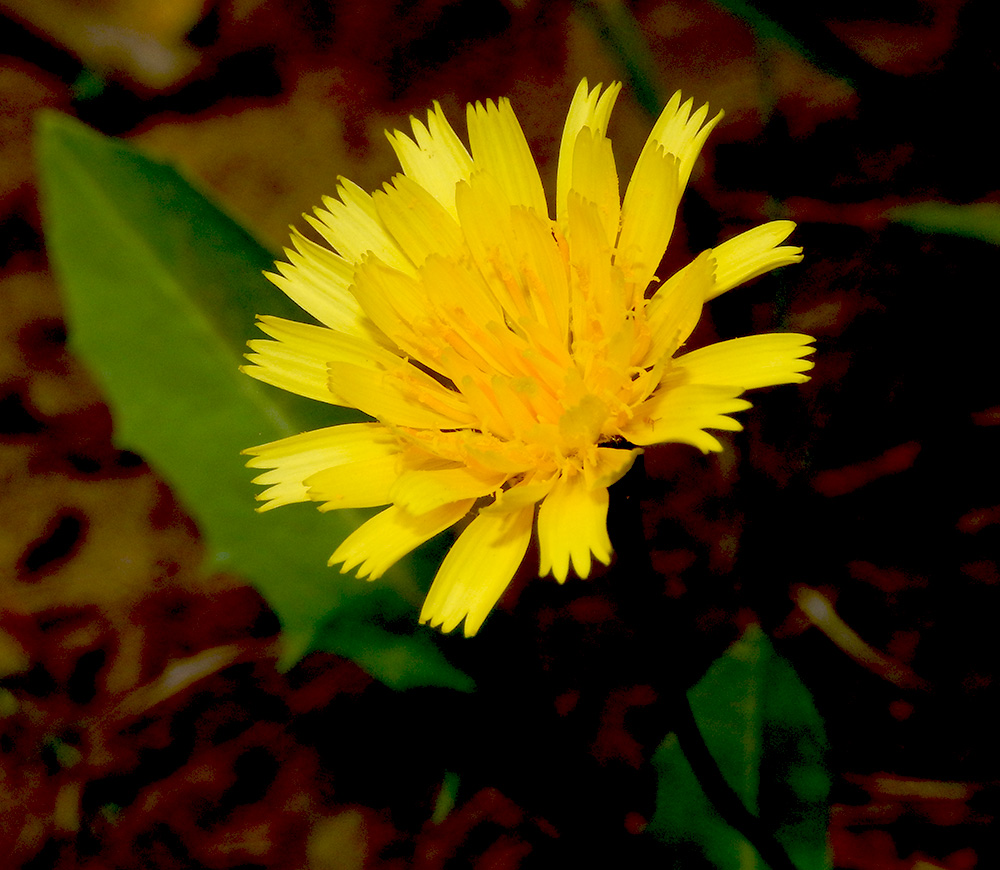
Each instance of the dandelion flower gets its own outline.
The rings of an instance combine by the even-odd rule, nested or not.
[[[811,337],[794,334],[753,335],[681,353],[706,301],[761,273],[801,260],[801,248],[782,245],[795,226],[789,220],[766,223],[706,251],[665,281],[655,275],[672,232],[679,201],[705,139],[719,119],[675,94],[656,121],[622,198],[607,125],[620,85],[590,89],[584,79],[572,99],[560,144],[554,220],[522,129],[507,99],[467,107],[468,149],[435,103],[425,123],[412,118],[412,137],[397,131],[388,136],[404,171],[371,196],[345,179],[308,221],[327,244],[316,244],[297,232],[271,280],[322,325],[309,325],[264,315],[258,322],[270,340],[251,341],[248,375],[315,400],[362,410],[372,420],[310,431],[250,449],[264,509],[313,500],[321,511],[386,506],[344,540],[329,561],[373,580],[421,543],[470,517],[439,568],[419,618],[448,632],[463,621],[467,637],[476,633],[521,564],[536,529],[542,575],[587,577],[594,559],[607,564],[613,554],[607,530],[608,488],[625,474],[645,445],[681,441],[707,452],[723,449],[711,430],[740,431],[732,414],[751,407],[741,396],[746,390],[807,380]]]

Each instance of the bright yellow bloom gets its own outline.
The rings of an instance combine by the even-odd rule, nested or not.
[[[413,138],[397,131],[388,136],[404,172],[370,196],[346,179],[309,221],[330,247],[296,236],[272,281],[323,325],[310,325],[264,316],[259,325],[271,339],[250,342],[248,375],[316,400],[359,409],[374,420],[308,432],[250,449],[252,467],[270,469],[254,481],[266,485],[261,510],[312,499],[322,510],[389,506],[358,528],[334,552],[330,562],[374,580],[414,547],[473,515],[442,563],[422,609],[421,620],[449,632],[465,619],[465,635],[475,634],[519,567],[537,522],[541,574],[588,576],[593,557],[607,565],[613,553],[607,531],[608,487],[624,475],[644,445],[680,441],[709,452],[723,447],[706,429],[741,430],[730,414],[751,407],[740,395],[748,389],[807,381],[809,335],[757,334],[677,355],[697,323],[704,302],[759,274],[801,260],[801,248],[781,245],[795,226],[789,221],[771,221],[708,250],[662,284],[654,276],[672,232],[679,201],[704,140],[718,121],[675,94],[654,126],[622,199],[607,125],[620,85],[590,90],[584,79],[573,97],[561,140],[554,221],[525,137],[507,99],[468,107],[468,150],[435,104],[426,125],[412,118]]]

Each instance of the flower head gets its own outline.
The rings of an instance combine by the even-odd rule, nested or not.
[[[468,107],[468,150],[435,104],[425,124],[412,118],[412,137],[397,131],[388,136],[404,171],[371,196],[346,179],[309,221],[329,247],[296,235],[272,281],[323,325],[260,317],[260,326],[271,340],[253,341],[245,372],[261,380],[320,401],[359,409],[373,419],[292,436],[251,449],[250,467],[269,469],[254,481],[266,485],[261,510],[312,499],[322,510],[387,506],[343,541],[329,561],[373,579],[422,542],[472,516],[440,566],[420,618],[449,632],[464,620],[465,635],[475,634],[519,567],[537,526],[541,574],[588,576],[594,558],[607,565],[612,552],[607,530],[608,487],[624,475],[644,445],[681,441],[707,452],[723,449],[709,429],[735,431],[742,427],[730,414],[750,407],[740,395],[749,389],[807,380],[809,335],[758,334],[679,354],[697,322],[704,302],[759,274],[801,260],[801,248],[781,245],[795,226],[789,221],[771,221],[708,250],[664,282],[655,275],[671,234],[681,196],[703,143],[719,119],[675,94],[656,122],[622,198],[607,125],[620,86],[589,88],[584,79],[572,100],[561,139],[554,220],[521,127],[507,99]]]

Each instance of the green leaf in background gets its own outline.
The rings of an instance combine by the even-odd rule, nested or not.
[[[795,864],[803,870],[823,870],[832,866],[827,843],[827,798],[830,781],[824,762],[826,742],[822,720],[805,688],[790,665],[777,655],[762,629],[752,625],[688,693],[694,717],[725,779],[750,811],[772,830]],[[696,778],[673,733],[660,746],[654,758],[658,776],[657,809],[648,829],[666,843],[677,867],[714,867],[726,870],[764,870],[765,866],[750,843],[718,815]]]
[[[924,232],[939,233],[969,237],[1000,245],[1000,203],[977,203],[962,205],[930,201],[899,206],[889,210],[886,215],[890,220]]]
[[[779,45],[803,58],[832,77],[842,80],[854,89],[878,72],[841,43],[825,26],[801,6],[764,0],[712,0],[713,4],[723,9],[746,24],[759,42]]]
[[[666,102],[660,83],[660,63],[654,55],[642,30],[629,6],[622,0],[578,0],[576,8],[621,65],[630,90],[634,93],[637,102],[654,118],[658,117]]]
[[[325,565],[332,550],[369,512],[339,511],[321,515],[310,505],[295,505],[261,515],[254,511],[252,472],[245,468],[241,449],[318,426],[327,426],[350,420],[346,411],[300,398],[258,382],[238,372],[247,339],[255,336],[254,315],[268,313],[302,320],[304,315],[260,274],[273,266],[273,257],[253,237],[169,167],[146,158],[121,141],[106,138],[67,116],[47,112],[40,120],[38,146],[47,244],[64,292],[71,345],[99,379],[111,406],[120,443],[138,452],[168,481],[198,524],[209,554],[209,568],[242,574],[260,590],[282,622],[285,666],[312,649],[330,650],[352,658],[380,680],[398,689],[429,684],[470,690],[473,682],[444,658],[431,631],[417,626],[415,608],[432,565],[418,554],[372,584],[343,575]]]
[[[758,39],[771,40],[785,46],[797,54],[820,66],[818,59],[788,30],[774,17],[766,14],[755,5],[747,0],[713,0],[714,4],[749,25]]]

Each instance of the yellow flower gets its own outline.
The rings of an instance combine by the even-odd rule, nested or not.
[[[661,284],[655,274],[671,234],[678,204],[703,142],[718,120],[675,94],[654,126],[622,199],[607,124],[621,85],[589,89],[585,79],[574,94],[560,144],[554,221],[524,135],[507,99],[467,107],[468,150],[435,104],[426,124],[412,118],[413,138],[397,131],[388,136],[404,172],[370,196],[346,179],[309,221],[329,247],[296,235],[272,281],[323,325],[311,325],[265,316],[259,324],[271,340],[251,341],[246,372],[257,379],[317,400],[361,410],[373,420],[303,433],[249,450],[251,467],[269,469],[254,481],[266,485],[261,510],[312,499],[321,511],[387,506],[343,541],[329,561],[373,580],[411,550],[472,514],[440,567],[421,612],[421,620],[449,632],[464,620],[465,635],[475,634],[521,564],[537,521],[541,574],[588,576],[593,557],[607,565],[613,553],[607,531],[608,487],[624,475],[644,445],[680,441],[709,452],[723,447],[706,429],[737,431],[743,427],[729,414],[751,407],[740,395],[748,389],[806,381],[810,336],[776,333],[736,339],[678,355],[708,300],[757,275],[801,259],[801,248],[781,245],[795,226],[786,220],[767,223],[708,250]]]

